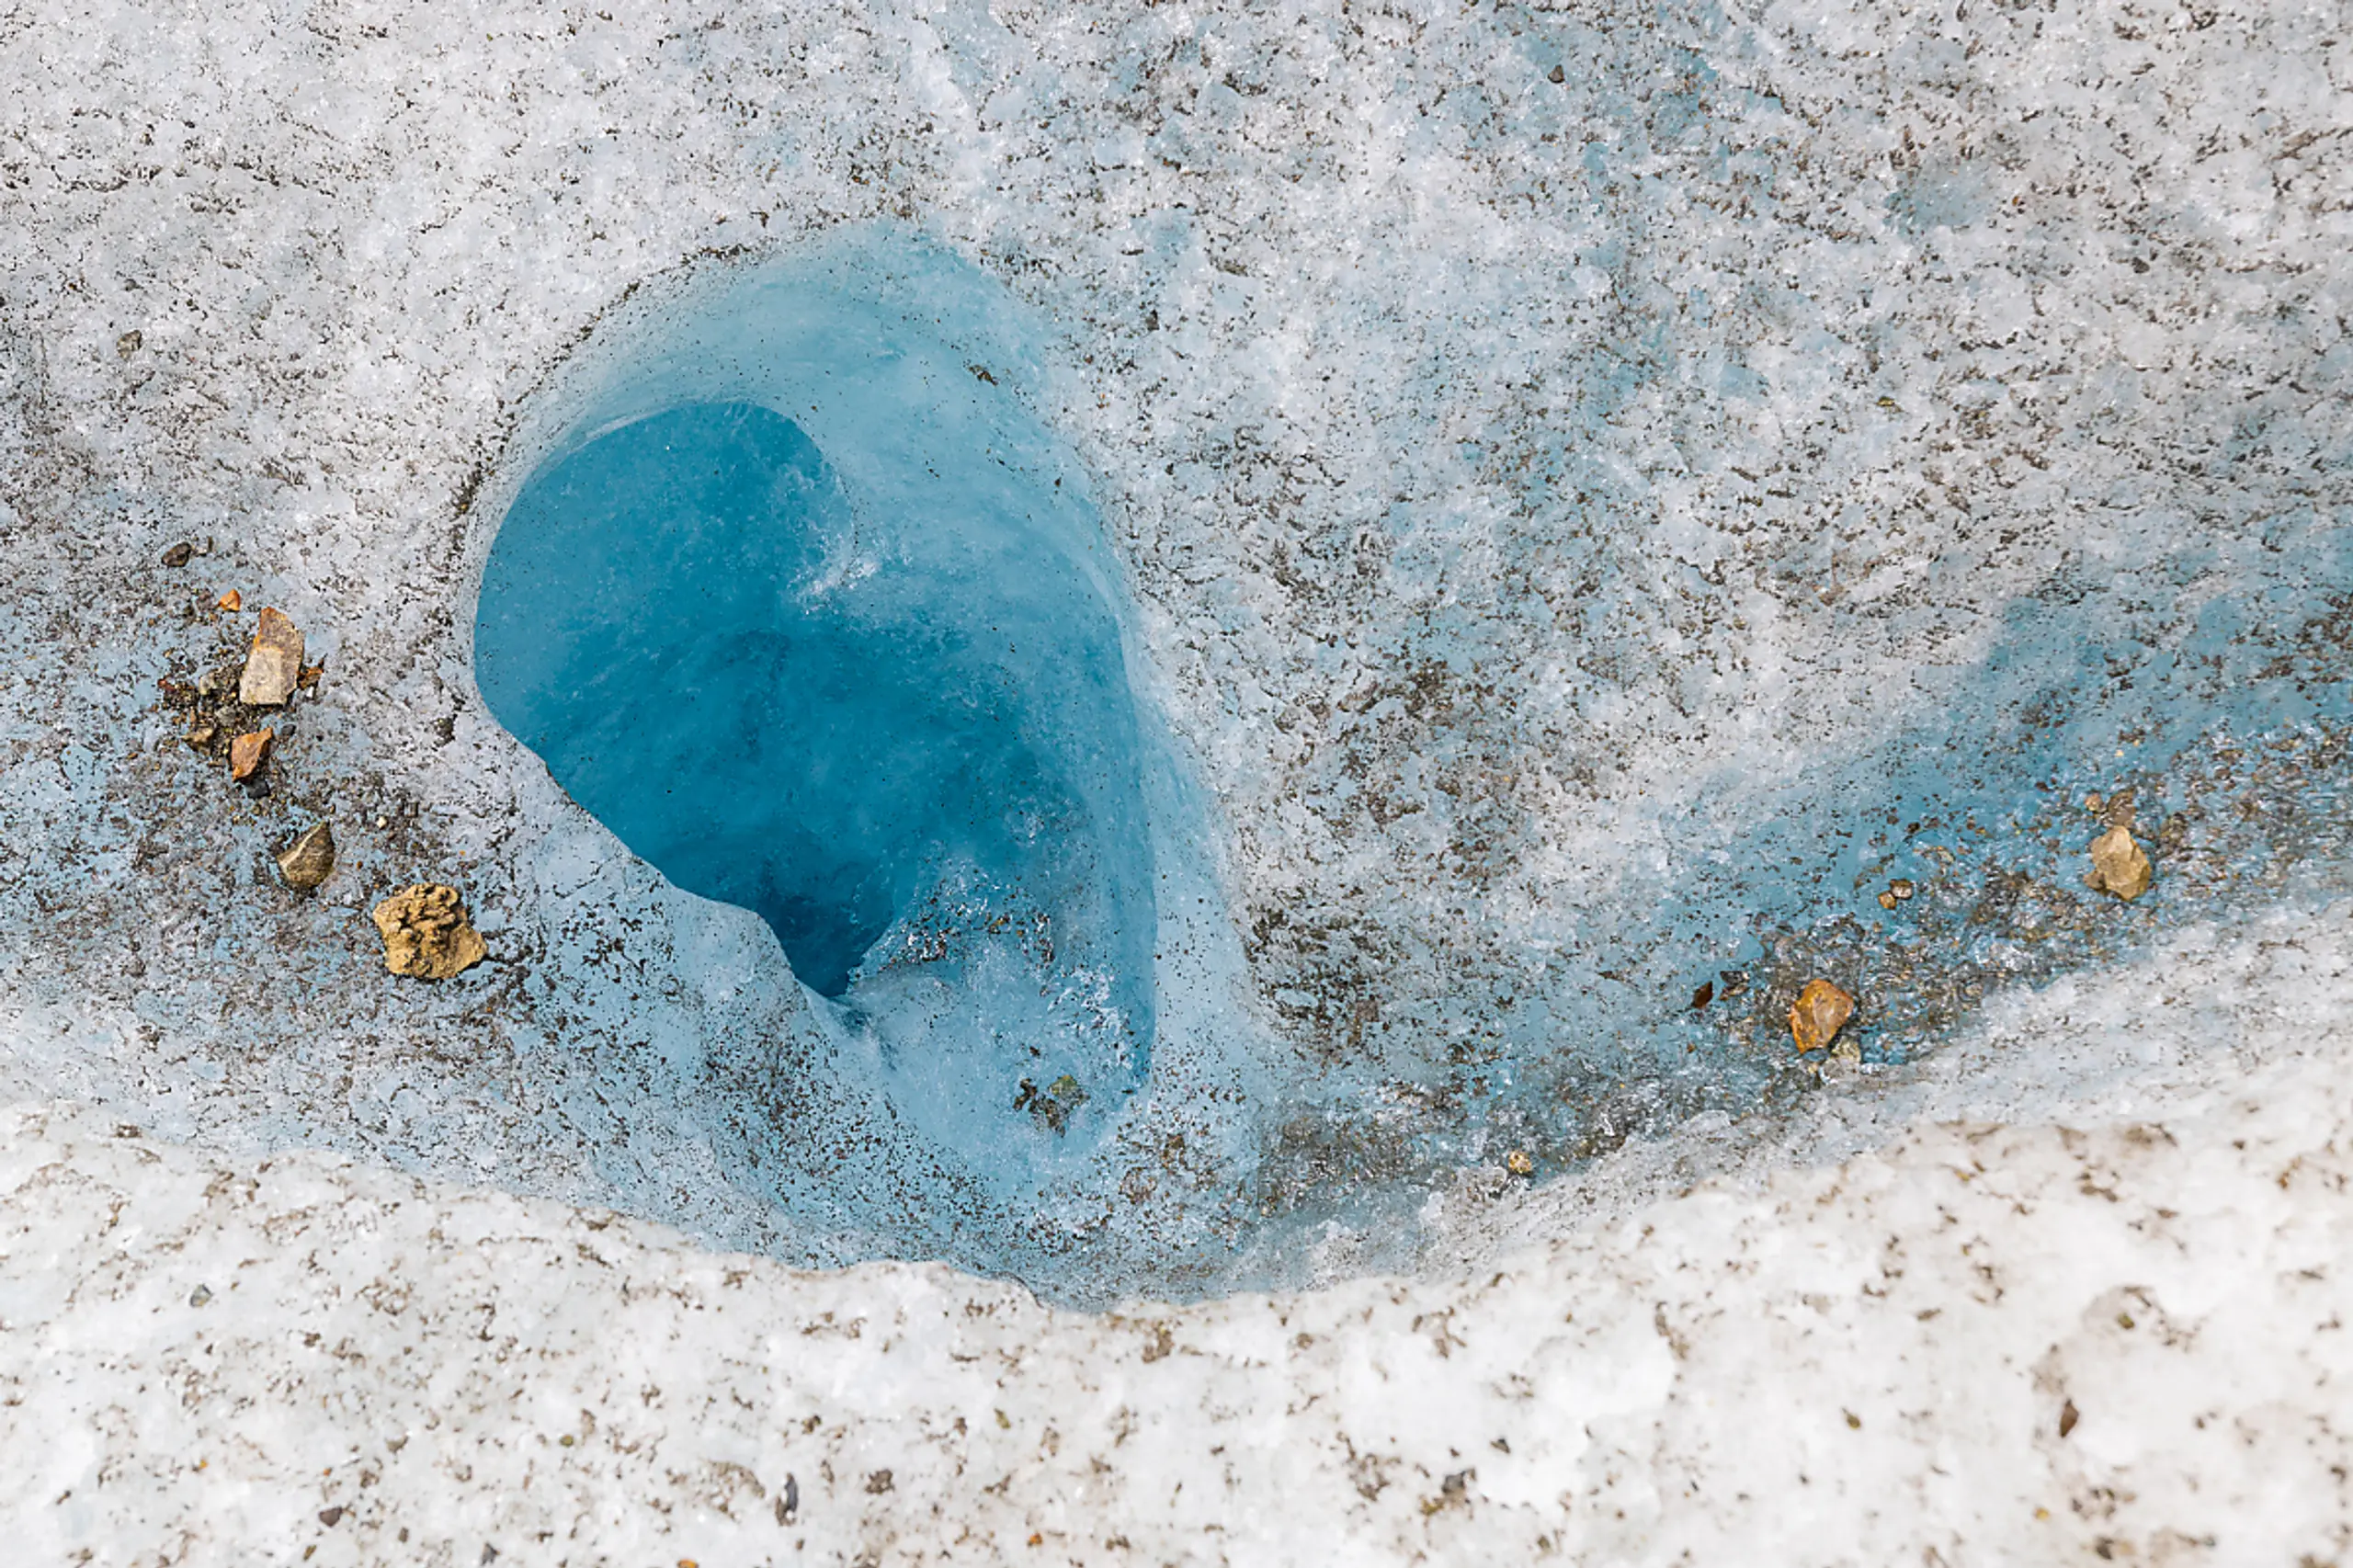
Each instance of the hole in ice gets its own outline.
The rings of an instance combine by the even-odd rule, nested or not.
[[[474,621],[474,673],[486,707],[587,813],[680,890],[757,914],[791,972],[748,919],[675,924],[644,986],[611,984],[622,892],[599,878],[551,897],[547,968],[567,1007],[605,1011],[637,1054],[614,1067],[579,1064],[583,1117],[602,1126],[623,1099],[710,1156],[699,1178],[643,1169],[620,1143],[600,1153],[620,1201],[666,1214],[686,1196],[727,1214],[728,1239],[818,1263],[941,1257],[1079,1301],[1228,1277],[1247,1233],[1230,1218],[1231,1186],[1204,1176],[1180,1191],[1168,1170],[1224,1172],[1247,1155],[1253,1033],[1235,1002],[1245,971],[1210,856],[1218,835],[1156,710],[1137,694],[1128,601],[1077,466],[1017,392],[1047,374],[1028,317],[968,266],[904,237],[860,231],[758,267],[711,271],[604,333],[524,415],[529,460],[487,548]]]
[[[1051,539],[1010,509],[909,527],[864,518],[815,445],[793,421],[752,402],[675,406],[603,432],[536,472],[512,506],[485,569],[477,623],[477,673],[486,702],[580,804],[681,888],[756,912],[772,929],[803,984],[863,1014],[951,992],[992,992],[997,1025],[1051,1029],[1076,1016],[1140,1047],[1150,1033],[1151,850],[1142,830],[1137,733],[1115,619],[1102,595]]]
[[[485,699],[580,802],[680,887],[759,913],[807,985],[828,997],[987,968],[989,952],[1019,953],[1018,968],[1137,970],[1149,911],[1148,849],[1140,837],[1135,740],[1114,621],[1090,586],[1045,542],[1001,518],[921,559],[867,541],[835,475],[798,426],[753,403],[677,407],[608,431],[533,477],[511,510],[484,578],[476,656]]]

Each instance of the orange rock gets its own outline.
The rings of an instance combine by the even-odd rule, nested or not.
[[[231,744],[231,767],[233,779],[243,782],[257,773],[267,758],[274,737],[274,730],[265,729],[235,736]]]
[[[241,592],[233,588],[222,594],[216,602],[217,608],[222,610],[233,612],[240,610],[242,607]]]
[[[258,621],[240,679],[238,699],[248,706],[271,707],[283,705],[300,683],[304,650],[303,635],[290,619],[275,608],[266,608],[259,612]]]
[[[2096,891],[2105,892],[2128,903],[2146,892],[2153,882],[2153,865],[2124,825],[2112,826],[2089,847],[2094,869],[2087,883]]]
[[[1806,983],[1789,1014],[1790,1030],[1800,1053],[1826,1049],[1855,1011],[1855,997],[1827,980],[1816,978]]]

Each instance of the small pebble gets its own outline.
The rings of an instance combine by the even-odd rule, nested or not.
[[[249,706],[272,707],[284,705],[298,686],[303,665],[304,639],[300,630],[281,611],[267,607],[261,610],[249,651],[240,676],[239,699]]]
[[[233,588],[222,593],[216,601],[216,608],[225,611],[234,612],[242,609],[242,597],[239,591]]]
[[[2086,881],[2096,891],[2105,892],[2127,903],[2145,892],[2153,882],[2153,866],[2128,829],[2120,825],[2111,827],[2089,846],[2094,869]]]
[[[1897,899],[1892,891],[1883,891],[1877,895],[1878,903],[1884,909],[1893,910],[1896,906]]]
[[[1548,80],[1554,85],[1563,84],[1565,80],[1565,72],[1563,66],[1556,63],[1548,74]]]
[[[322,821],[305,832],[285,851],[277,857],[277,862],[287,885],[301,890],[312,889],[320,885],[331,872],[335,865],[335,846],[330,824]]]
[[[1908,900],[1914,896],[1916,890],[1915,884],[1907,879],[1898,879],[1891,882],[1888,890],[1898,901]]]
[[[139,351],[143,343],[143,335],[139,329],[131,329],[119,335],[116,345],[119,357],[127,359]]]
[[[162,562],[165,567],[177,568],[185,566],[194,554],[192,545],[184,541],[170,546],[161,556]]]
[[[231,769],[233,778],[240,782],[252,778],[267,760],[274,736],[273,730],[263,730],[239,735],[231,742]]]
[[[1790,1010],[1789,1022],[1797,1049],[1802,1054],[1823,1049],[1829,1045],[1855,1011],[1855,997],[1826,979],[1815,978],[1807,983]]]
[[[1533,1159],[1525,1152],[1514,1149],[1506,1154],[1505,1163],[1509,1172],[1516,1176],[1528,1177],[1534,1174],[1535,1166]]]
[[[472,926],[456,889],[438,884],[414,884],[378,903],[371,915],[384,941],[386,968],[392,972],[429,980],[449,979],[479,962],[486,954],[486,943]]]

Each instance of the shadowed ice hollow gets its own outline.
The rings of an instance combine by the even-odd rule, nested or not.
[[[790,1025],[732,1059],[734,1172],[797,1217],[881,1232],[857,1250],[934,1251],[1036,1275],[1040,1239],[1074,1227],[1013,1221],[1062,1188],[1092,1206],[1128,1172],[1139,1092],[1199,1100],[1203,1073],[1228,1077],[1245,1017],[1223,905],[1205,868],[1215,836],[1130,663],[1131,615],[1078,472],[1000,383],[1019,374],[1020,350],[992,326],[1002,302],[970,269],[895,237],[870,235],[844,249],[718,279],[651,315],[604,364],[517,486],[483,565],[475,631],[475,674],[486,705],[583,810],[680,890],[755,913],[773,935],[802,992]],[[1091,1252],[1090,1275],[1126,1276],[1139,1259],[1084,1219],[1047,1250]],[[874,285],[892,267],[926,279],[920,312]],[[1225,1114],[1221,1136],[1248,1135],[1252,1117]],[[1181,1251],[1156,1222],[1153,1253]]]
[[[485,573],[477,634],[478,677],[493,711],[540,755],[573,797],[681,888],[759,913],[809,988],[900,1041],[939,1051],[950,1028],[987,1035],[1008,1063],[1034,1074],[1052,1040],[1052,1066],[1103,1089],[1136,1077],[1152,1034],[1153,856],[1141,798],[1139,731],[1106,594],[1052,536],[1053,511],[862,512],[796,425],[762,405],[722,403],[674,409],[603,432],[539,472],[510,510]]]

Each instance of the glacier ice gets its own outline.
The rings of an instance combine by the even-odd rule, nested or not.
[[[1818,971],[1855,991],[1864,1076],[1836,1096],[1861,1115],[1989,1005],[2218,923],[2313,907],[2347,883],[2347,396],[2339,28],[2311,7],[2143,27],[2111,9],[1971,7],[1966,18],[1840,3],[1824,6],[1191,8],[877,7],[742,9],[683,28],[626,11],[480,29],[421,11],[380,32],[240,26],[236,73],[183,29],[92,28],[13,59],[27,148],[0,328],[0,452],[13,592],[0,598],[9,1073],[175,1133],[273,1147],[297,1142],[642,1213],[806,1262],[942,1256],[1080,1295],[1213,1290],[1417,1261],[1438,1231],[1428,1199],[1509,1191],[1509,1153],[1547,1178],[1695,1119],[1768,1122],[1824,1087],[1785,1048],[1788,994]],[[902,517],[894,437],[947,434],[979,459],[943,479],[1070,501],[1051,547],[1108,609],[1120,665],[1085,711],[1133,715],[1137,812],[1069,858],[1055,918],[1099,943],[1051,984],[1104,980],[1101,1031],[1029,982],[991,994],[1049,1020],[1037,1059],[892,994],[865,933],[904,915],[893,890],[796,976],[769,923],[683,886],[574,804],[478,691],[473,587],[530,476],[653,420],[756,405],[805,436],[847,505]],[[154,689],[235,654],[211,597],[228,586],[293,614],[329,664],[282,739],[270,798],[222,797],[150,710]],[[463,885],[494,955],[460,987],[390,987],[368,946],[367,899],[417,878]],[[2129,907],[2082,888],[2084,847],[2128,791],[2159,881]],[[278,887],[269,852],[331,814],[345,864],[314,898]],[[1041,786],[1097,811],[1069,733],[1023,741]],[[900,354],[887,396],[840,385],[881,346]],[[1106,859],[1149,854],[1149,916]]]

